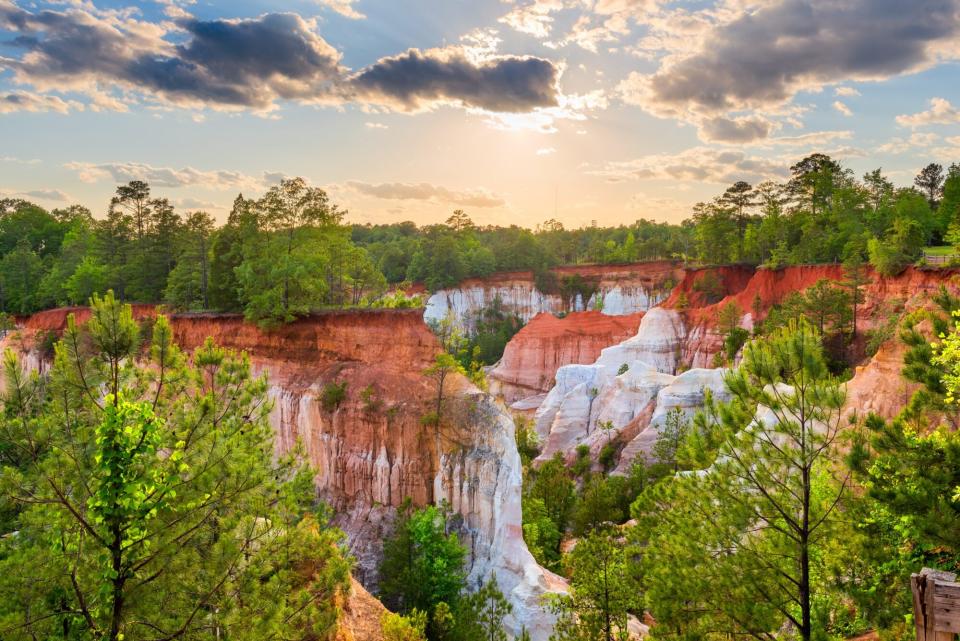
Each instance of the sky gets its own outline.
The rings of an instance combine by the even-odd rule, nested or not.
[[[183,211],[204,209],[223,221],[237,193],[253,198],[284,177],[302,176],[347,210],[350,223],[441,222],[455,209],[463,209],[478,223],[533,227],[553,217],[568,226],[629,224],[640,218],[677,222],[735,181],[783,180],[794,162],[812,152],[828,153],[859,174],[878,167],[903,186],[928,162],[960,162],[960,0],[326,0],[260,1],[0,0],[0,196],[26,198],[51,208],[80,202],[101,217],[117,184],[140,178]]]

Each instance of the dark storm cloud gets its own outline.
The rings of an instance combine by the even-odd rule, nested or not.
[[[500,57],[481,62],[473,62],[459,49],[421,51],[412,49],[403,54],[381,59],[350,79],[351,86],[361,97],[390,105],[402,110],[415,110],[431,102],[456,101],[468,106],[499,112],[528,112],[538,107],[556,106],[558,99],[557,81],[560,70],[551,62],[542,58],[528,57]]]
[[[339,74],[339,53],[311,30],[311,25],[295,14],[269,14],[247,20],[180,20],[177,25],[188,36],[183,45],[174,46],[163,38],[168,34],[162,26],[108,13],[97,14],[82,10],[26,12],[9,3],[0,5],[0,24],[21,34],[9,44],[30,54],[17,59],[5,59],[2,64],[14,70],[18,82],[50,87],[63,80],[69,86],[84,82],[119,85],[157,94],[172,102],[259,108],[268,108],[276,98],[309,98],[324,92],[324,86]]]
[[[162,101],[187,106],[270,109],[278,99],[333,104],[357,100],[404,110],[445,102],[497,111],[522,112],[556,104],[558,68],[545,59],[529,57],[499,57],[480,62],[469,59],[460,47],[425,51],[411,50],[399,56],[383,58],[350,77],[340,65],[340,53],[314,32],[315,24],[293,13],[275,13],[244,20],[200,20],[187,16],[162,24],[138,20],[133,14],[98,10],[84,4],[61,11],[47,10],[29,12],[6,0],[0,0],[0,28],[16,33],[3,46],[17,57],[0,57],[0,68],[12,69],[16,83],[32,86],[43,92],[75,90],[92,95],[115,88],[147,94]]]
[[[935,45],[949,43],[958,36],[958,0],[783,0],[715,28],[705,39],[699,51],[666,66],[647,79],[646,103],[653,111],[711,114],[780,104],[790,99],[797,91],[847,79],[881,79],[924,67],[936,60]]]

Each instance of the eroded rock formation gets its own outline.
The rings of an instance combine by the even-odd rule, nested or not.
[[[468,278],[455,288],[436,291],[428,299],[425,314],[426,321],[438,321],[451,313],[460,325],[469,328],[477,313],[498,298],[505,309],[516,314],[526,321],[543,312],[553,313],[588,310],[599,310],[608,315],[626,315],[651,308],[666,298],[683,276],[683,270],[676,264],[667,260],[623,265],[597,265],[557,267],[538,280],[531,271],[497,273],[485,278]]]
[[[522,540],[521,475],[512,419],[489,397],[460,377],[449,384],[452,414],[441,433],[438,452],[434,430],[420,421],[436,392],[422,373],[440,347],[423,321],[420,310],[336,311],[314,315],[266,332],[234,315],[195,314],[170,317],[175,340],[184,350],[191,350],[211,336],[221,346],[248,352],[256,370],[267,373],[274,407],[270,418],[277,432],[276,450],[287,451],[299,440],[316,470],[317,493],[336,510],[335,522],[348,534],[351,550],[358,560],[357,575],[367,586],[374,586],[384,536],[391,531],[396,508],[407,496],[417,505],[446,501],[455,511],[462,539],[470,552],[470,584],[474,586],[494,575],[515,611],[507,626],[515,633],[525,624],[534,639],[547,639],[552,619],[539,605],[544,592],[564,588],[561,580],[538,566]],[[46,332],[63,330],[68,310],[52,310],[24,320],[22,331],[3,342],[27,354],[39,367],[38,338]],[[344,399],[326,407],[322,400],[327,385],[346,382]],[[136,316],[146,319],[155,313],[150,307],[138,307]],[[85,320],[87,309],[73,310],[79,321]]]
[[[489,374],[492,393],[499,394],[509,404],[527,397],[547,392],[552,386],[556,371],[564,365],[593,363],[599,356],[602,349],[618,343],[636,334],[643,312],[619,316],[612,316],[596,311],[570,312],[561,319],[548,312],[539,313],[510,340],[500,361]]]

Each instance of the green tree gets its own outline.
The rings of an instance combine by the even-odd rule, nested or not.
[[[536,472],[528,492],[528,497],[541,500],[549,517],[553,522],[558,532],[562,533],[566,531],[575,499],[575,485],[567,468],[562,454],[558,452],[548,461],[542,464]]]
[[[491,576],[477,591],[461,597],[456,608],[456,623],[453,628],[452,635],[457,641],[508,641],[508,637],[504,629],[504,619],[511,614],[513,609],[500,590],[495,577]]]
[[[691,424],[682,408],[677,407],[672,409],[668,412],[662,425],[659,429],[652,453],[658,465],[677,473],[684,465],[681,452],[691,428]]]
[[[914,180],[914,185],[926,195],[929,206],[931,210],[936,210],[942,191],[942,187],[944,180],[944,174],[942,165],[935,163],[931,163],[922,168]]]
[[[240,287],[237,274],[237,270],[243,262],[243,251],[260,230],[260,224],[253,201],[245,199],[241,193],[235,200],[225,225],[214,233],[211,243],[211,251],[209,292],[210,306],[214,309],[224,311],[242,311],[242,304],[239,297]]]
[[[555,597],[549,605],[557,617],[557,623],[551,641],[624,641],[629,638],[627,626],[630,614],[639,612],[642,606],[641,597],[630,571],[625,546],[607,532],[596,532],[580,540],[566,559],[571,582],[571,595]]]
[[[3,449],[18,452],[22,464],[14,471],[4,462],[4,498],[27,506],[13,523],[18,535],[0,537],[0,621],[5,639],[63,638],[76,639],[194,638],[205,636],[251,640],[311,631],[323,636],[336,627],[338,594],[347,589],[350,565],[341,551],[342,537],[312,516],[312,473],[296,464],[297,454],[275,458],[265,379],[252,377],[250,359],[207,342],[187,359],[172,342],[171,326],[163,316],[156,318],[146,363],[136,361],[142,342],[130,307],[116,302],[111,291],[103,298],[93,297],[91,319],[81,327],[70,317],[42,395],[28,393],[32,384],[15,357],[7,356],[7,390],[0,427]],[[24,404],[24,398],[43,400]]]
[[[405,614],[418,610],[425,613],[429,621],[440,603],[456,606],[465,582],[464,566],[466,551],[454,533],[447,534],[445,513],[432,505],[415,511],[408,502],[400,511],[400,516],[394,533],[385,540],[383,558],[380,568],[380,596],[390,608]]]
[[[31,248],[27,239],[21,239],[13,250],[5,255],[0,260],[0,305],[3,311],[20,314],[30,313],[36,310],[36,300],[37,290],[43,276],[43,264],[41,259]]]
[[[737,260],[744,260],[744,238],[748,221],[747,210],[755,205],[753,187],[745,181],[738,181],[726,190],[721,197],[722,201],[733,209],[737,228],[738,242]]]
[[[247,240],[242,264],[236,268],[240,297],[247,318],[266,325],[289,321],[322,305],[329,291],[328,281],[317,276],[327,273],[332,261],[331,251],[340,247],[347,230],[339,226],[343,213],[331,203],[323,190],[309,187],[302,178],[282,180],[280,185],[272,187],[257,203],[258,218],[265,232]]]
[[[167,281],[164,299],[176,309],[208,309],[210,305],[209,286],[210,262],[210,240],[214,227],[214,222],[211,216],[205,212],[197,211],[189,214],[184,226],[184,236],[179,258]]]
[[[725,377],[733,401],[723,406],[707,404],[708,419],[699,421],[693,459],[702,472],[672,477],[641,496],[633,510],[640,523],[634,537],[643,544],[642,571],[652,614],[665,627],[772,638],[786,622],[806,641],[814,636],[814,609],[824,594],[818,579],[826,549],[832,545],[843,522],[837,516],[848,486],[849,472],[839,471],[835,441],[845,422],[841,414],[845,393],[827,368],[818,334],[807,322],[793,323],[746,347],[741,367]]]

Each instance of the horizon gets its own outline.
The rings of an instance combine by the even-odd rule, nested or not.
[[[0,0],[0,119],[5,133],[0,162],[0,196],[25,198],[52,209],[79,202],[101,218],[117,184],[140,178],[182,210],[206,209],[222,223],[237,192],[257,197],[282,177],[302,176],[349,212],[349,223],[441,223],[453,209],[464,209],[477,224],[529,227],[555,217],[569,228],[627,225],[640,218],[676,224],[690,216],[692,204],[708,199],[735,181],[783,180],[791,164],[812,152],[826,152],[860,175],[879,166],[896,185],[908,186],[923,165],[960,161],[960,83],[956,83],[960,23],[956,1],[830,3],[825,1],[703,2],[548,0],[387,4],[361,0],[304,0],[285,4],[282,14],[263,1],[197,4],[181,0],[34,2]]]

